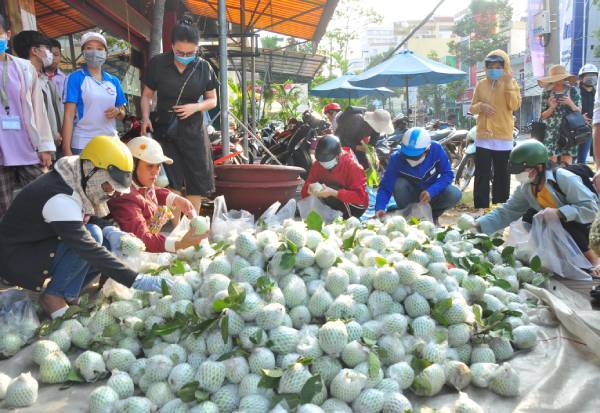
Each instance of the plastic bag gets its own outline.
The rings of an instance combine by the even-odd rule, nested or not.
[[[428,221],[433,222],[432,211],[431,207],[429,203],[424,203],[419,202],[410,204],[405,208],[398,212],[407,219],[416,218],[422,221]]]
[[[225,239],[231,234],[237,234],[249,229],[254,229],[254,216],[250,212],[243,210],[234,210],[228,211],[227,208],[224,196],[220,196],[214,199],[214,209],[210,233],[212,238],[217,239]]]
[[[506,246],[513,246],[515,249],[515,257],[522,261],[529,262],[532,257],[536,255],[533,247],[532,249],[531,234],[531,224],[525,222],[521,219],[512,223],[509,228],[509,233],[506,242]]]
[[[170,264],[175,259],[175,255],[167,252],[161,253],[153,253],[143,252],[135,256],[131,256],[119,257],[130,269],[139,273],[144,273]]]
[[[311,195],[297,202],[298,210],[302,219],[306,219],[306,218],[311,211],[314,211],[320,215],[323,219],[326,224],[330,224],[331,223],[338,218],[343,216],[342,211],[335,210],[328,206],[316,196]]]
[[[267,228],[272,228],[277,227],[282,225],[285,220],[289,219],[293,219],[296,213],[297,205],[296,200],[292,198],[282,207],[280,209],[281,203],[278,201],[271,205],[261,216],[257,221],[257,225],[261,225]]]
[[[12,288],[0,292],[0,334],[17,334],[25,343],[31,339],[35,334],[40,324],[36,313],[35,306],[30,297],[24,291]],[[0,349],[1,354],[4,349]]]
[[[592,266],[588,259],[585,257],[569,233],[564,229],[558,217],[547,210],[543,210],[534,216],[530,233],[530,258],[536,255],[540,258],[543,268],[565,278],[581,280],[591,280],[591,276],[583,269],[590,269]]]

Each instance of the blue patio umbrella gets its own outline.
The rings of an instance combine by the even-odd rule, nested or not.
[[[328,98],[345,98],[347,99],[358,98],[366,96],[390,97],[395,93],[391,90],[384,87],[375,88],[357,87],[349,83],[349,80],[355,76],[351,74],[347,74],[322,84],[310,90],[309,94],[313,96]]]
[[[348,80],[354,86],[371,88],[380,87],[406,87],[406,103],[408,109],[408,87],[418,86],[428,84],[442,84],[464,79],[467,75],[465,72],[444,64],[415,54],[409,50],[403,50],[383,62]]]

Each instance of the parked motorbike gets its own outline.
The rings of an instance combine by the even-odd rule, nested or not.
[[[321,117],[321,114],[308,110],[302,114],[302,121],[290,129],[283,132],[279,137],[275,137],[275,144],[269,147],[269,151],[276,156],[279,162],[284,165],[297,166],[305,169],[306,174],[302,175],[305,179],[312,165],[311,146],[314,145],[318,137],[324,134],[330,127],[329,123]],[[261,160],[261,164],[278,164],[269,154],[265,154]]]
[[[455,176],[455,183],[461,191],[464,191],[469,185],[475,174],[475,157],[476,147],[475,143],[476,133],[476,125],[468,131],[466,138],[466,147],[464,151],[464,155],[457,166]],[[515,127],[513,129],[513,146],[515,145],[519,135],[519,129]]]

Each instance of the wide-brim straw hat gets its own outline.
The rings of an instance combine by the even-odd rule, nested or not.
[[[576,83],[577,79],[576,76],[568,72],[564,66],[558,64],[551,67],[548,72],[548,76],[538,79],[538,85],[543,88],[549,84],[564,80],[568,80],[572,84]]]

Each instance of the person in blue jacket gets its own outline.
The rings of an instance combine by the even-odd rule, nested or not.
[[[390,197],[394,196],[398,209],[403,209],[415,202],[430,203],[433,217],[435,224],[444,211],[455,206],[461,198],[462,192],[456,187],[451,185],[454,176],[448,156],[440,144],[432,141],[427,130],[419,127],[412,127],[404,134],[400,149],[393,153],[377,193],[375,208],[377,217],[383,217]]]

